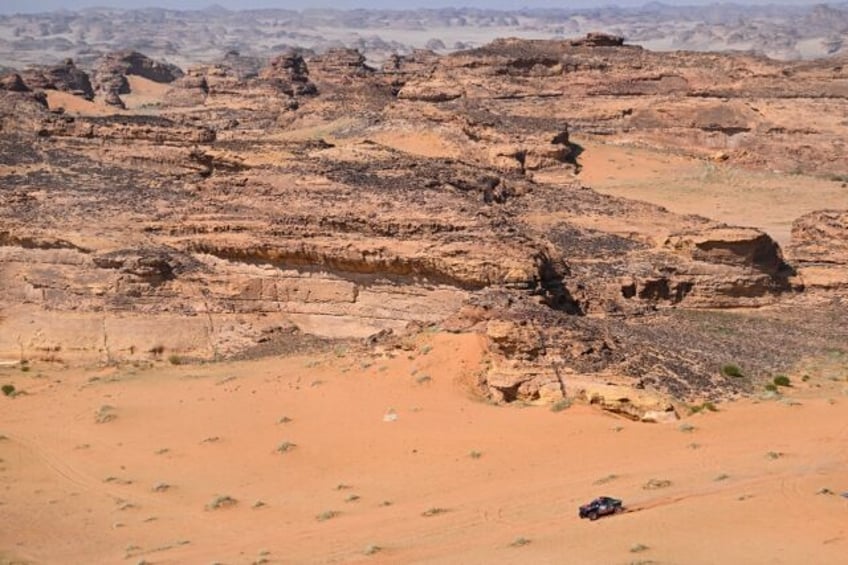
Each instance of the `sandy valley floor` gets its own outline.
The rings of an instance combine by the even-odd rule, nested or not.
[[[497,407],[474,398],[468,386],[484,355],[478,337],[424,333],[409,351],[366,353],[341,348],[314,356],[199,365],[156,362],[150,366],[73,369],[35,360],[27,373],[12,365],[0,366],[0,381],[26,393],[0,400],[0,533],[1,563],[324,563],[335,562],[532,563],[843,563],[848,543],[848,459],[848,381],[812,375],[779,400],[745,400],[668,425],[636,424],[577,405],[558,413],[544,407]],[[593,522],[577,519],[577,506],[601,493],[623,498],[630,512]]]

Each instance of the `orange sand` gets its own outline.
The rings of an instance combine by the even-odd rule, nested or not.
[[[792,401],[743,401],[685,420],[695,428],[687,432],[674,425],[636,424],[579,405],[558,413],[543,407],[496,407],[474,398],[467,387],[484,354],[478,336],[421,335],[416,350],[372,357],[339,351],[318,356],[203,365],[69,369],[36,361],[29,373],[12,366],[0,366],[0,380],[28,393],[12,398],[1,397],[0,428],[0,556],[42,563],[300,563],[364,561],[379,563],[628,563],[645,559],[660,563],[842,563],[848,548],[848,500],[818,490],[848,491],[848,412],[842,383],[815,379],[789,393]],[[577,519],[577,505],[601,493],[622,497],[631,512],[593,522]],[[233,507],[209,510],[204,507],[221,494],[238,500]],[[642,489],[650,479],[670,480],[671,486],[657,490]],[[96,423],[96,412],[115,415],[112,421]],[[286,452],[276,451],[282,441],[297,444]],[[339,514],[323,521],[316,518],[329,510]],[[522,536],[531,543],[515,547],[510,544]],[[423,517],[432,508],[446,511]],[[397,420],[383,421],[392,410]]]

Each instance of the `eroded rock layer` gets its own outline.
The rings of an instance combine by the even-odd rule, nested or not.
[[[803,128],[788,127],[775,109],[786,92],[811,116],[827,107],[846,109],[845,74],[826,63],[789,66],[751,57],[683,54],[657,55],[600,35],[573,42],[498,41],[488,47],[441,58],[422,52],[394,59],[381,72],[368,67],[354,50],[332,50],[316,58],[289,50],[260,68],[237,54],[185,72],[132,52],[108,56],[98,69],[92,90],[74,68],[9,76],[0,83],[0,171],[4,206],[0,234],[0,357],[25,356],[47,351],[111,360],[145,357],[171,351],[200,359],[239,355],[285,327],[329,338],[373,338],[368,343],[391,343],[390,333],[434,323],[452,331],[479,331],[490,343],[490,363],[477,384],[481,392],[504,402],[580,396],[635,418],[672,410],[660,395],[722,397],[751,389],[751,381],[720,375],[720,365],[744,355],[755,374],[786,368],[807,350],[826,347],[827,337],[797,341],[793,354],[768,314],[724,319],[740,339],[729,343],[708,310],[748,308],[790,309],[806,296],[804,276],[766,233],[694,216],[681,216],[654,205],[604,196],[578,183],[579,148],[570,141],[570,129],[623,132],[647,142],[687,147],[695,153],[722,148],[746,163],[783,163],[802,140],[827,140],[834,150],[820,152],[806,164],[825,174],[845,165],[844,126],[811,118]],[[793,251],[800,261],[843,261],[844,223],[841,211],[798,220]],[[119,108],[105,112],[57,111],[46,104],[43,89],[63,90]],[[126,106],[130,74],[167,87],[155,105]],[[621,399],[620,386],[641,388],[640,408]],[[780,334],[785,342],[762,344],[765,337]],[[837,296],[819,308],[840,309]]]

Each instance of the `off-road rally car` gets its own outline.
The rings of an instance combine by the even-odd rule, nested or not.
[[[621,500],[606,496],[602,496],[595,499],[579,508],[579,514],[580,518],[588,518],[591,520],[595,520],[604,515],[619,513],[624,510],[623,504]]]

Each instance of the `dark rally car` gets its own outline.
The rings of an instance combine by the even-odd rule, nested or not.
[[[589,503],[580,507],[579,512],[580,518],[588,518],[591,520],[596,520],[601,516],[618,513],[624,510],[623,504],[621,500],[606,496],[602,496],[595,499]]]

